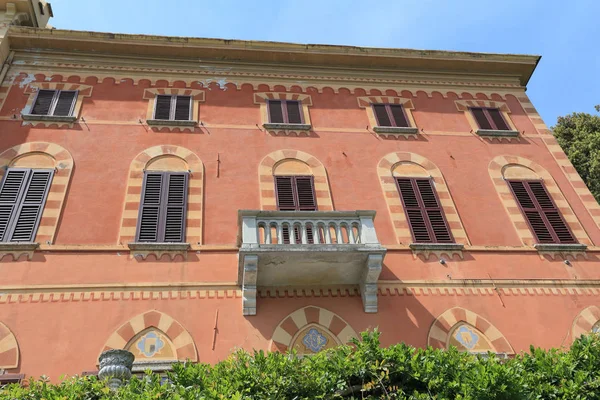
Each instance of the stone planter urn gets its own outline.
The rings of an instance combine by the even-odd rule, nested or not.
[[[113,349],[102,352],[99,358],[99,371],[98,376],[100,380],[108,379],[108,387],[114,390],[123,384],[123,382],[131,378],[132,365],[134,361],[135,357],[132,353],[126,350],[116,349]]]

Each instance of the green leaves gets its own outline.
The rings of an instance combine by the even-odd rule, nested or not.
[[[72,377],[58,384],[50,384],[47,379],[31,380],[25,386],[11,385],[0,389],[0,399],[93,400],[105,399],[134,400],[299,399],[459,399],[463,400],[600,399],[600,337],[596,335],[585,336],[576,340],[569,350],[548,350],[532,347],[530,353],[517,355],[514,359],[503,360],[490,353],[486,356],[463,353],[454,348],[448,350],[432,349],[417,349],[401,343],[382,349],[379,339],[380,333],[376,330],[360,334],[362,340],[311,356],[299,357],[294,353],[287,354],[237,351],[227,359],[215,365],[186,363],[174,365],[166,380],[154,373],[132,378],[127,385],[113,393],[95,377]]]

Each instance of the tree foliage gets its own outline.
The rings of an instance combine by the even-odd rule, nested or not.
[[[225,360],[213,366],[206,364],[176,364],[166,383],[158,375],[148,374],[141,378],[132,378],[128,384],[113,393],[94,377],[74,377],[54,385],[44,379],[30,380],[26,387],[11,385],[0,390],[0,399],[90,400],[103,399],[143,400],[240,399],[469,399],[477,400],[498,399],[600,399],[600,337],[596,335],[585,336],[576,340],[569,350],[544,350],[532,347],[530,353],[518,355],[513,359],[501,360],[492,355],[484,357],[461,352],[454,348],[447,350],[414,348],[401,343],[385,348],[380,347],[379,332],[362,333],[362,341],[356,341],[353,346],[343,346],[308,357],[300,358],[290,354],[238,351]]]
[[[588,187],[598,202],[600,202],[600,116],[586,113],[573,113],[564,117],[559,117],[556,126],[553,127],[554,135],[573,165]],[[600,106],[595,106],[596,110],[600,112]]]

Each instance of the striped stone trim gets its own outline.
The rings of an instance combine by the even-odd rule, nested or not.
[[[78,93],[73,112],[74,117],[79,117],[84,99],[92,95],[93,86],[81,84],[65,82],[35,82],[30,84],[25,88],[24,93],[29,95],[27,102],[22,112],[25,114],[29,114],[35,100],[37,92],[40,90],[77,90]],[[36,121],[23,121],[24,125],[30,124],[34,126],[43,126],[48,127],[52,125],[58,125],[58,127],[62,127],[66,126],[70,127],[74,126],[72,122],[37,121]]]
[[[155,104],[155,99],[157,95],[169,95],[192,96],[192,121],[199,122],[199,104],[205,101],[205,90],[186,88],[151,88],[144,90],[143,99],[148,100],[148,104],[146,116],[146,120],[150,120],[153,119]],[[163,125],[165,126],[152,127],[153,130],[161,131],[161,130],[185,132],[186,131],[191,132],[195,131],[195,127],[190,127]]]
[[[136,156],[131,164],[129,172],[123,214],[119,236],[119,244],[126,244],[135,240],[143,180],[144,171],[147,165],[156,158],[162,156],[171,156],[180,158],[187,164],[190,174],[189,181],[188,204],[186,227],[186,242],[194,244],[202,244],[203,192],[203,177],[204,169],[202,161],[195,153],[183,147],[171,145],[160,145],[146,149]]]
[[[543,181],[548,191],[579,243],[588,245],[592,245],[592,243],[583,227],[556,183],[550,173],[536,163],[522,157],[505,155],[495,157],[489,164],[488,169],[490,176],[504,206],[508,213],[510,218],[513,223],[518,234],[524,244],[531,246],[536,243],[534,237],[508,185],[503,177],[503,168],[508,165],[521,165],[534,171]]]
[[[581,311],[574,320],[571,330],[571,343],[582,335],[590,333],[593,327],[600,319],[600,308],[596,306],[589,306]]]
[[[156,310],[150,310],[131,319],[122,325],[112,334],[103,347],[102,351],[113,349],[124,349],[131,340],[139,333],[149,328],[156,328],[166,335],[171,341],[176,349],[177,355],[177,360],[189,360],[194,362],[198,361],[197,350],[193,339],[189,332],[178,322],[168,315]]]
[[[274,331],[270,348],[273,351],[278,351],[283,352],[287,351],[297,334],[308,325],[316,325],[326,330],[332,334],[332,337],[336,338],[339,344],[345,344],[350,342],[352,338],[358,338],[357,334],[351,326],[344,320],[336,314],[323,308],[315,306],[308,306],[295,311],[284,318],[278,325]]]
[[[524,111],[531,121],[538,133],[544,135],[553,135],[552,131],[548,128],[526,94],[525,91],[521,93],[515,93],[514,95],[520,103]]]
[[[8,369],[17,368],[19,363],[19,347],[15,336],[6,325],[0,322],[0,369]]]
[[[466,323],[474,327],[484,334],[495,349],[497,353],[514,354],[514,350],[501,332],[486,319],[475,313],[461,307],[454,307],[441,314],[433,323],[430,328],[428,335],[428,346],[435,348],[445,349],[449,346],[450,334],[455,326],[460,323]]]
[[[50,156],[54,161],[55,173],[49,191],[36,236],[34,240],[39,243],[53,243],[56,234],[56,230],[61,213],[74,164],[71,154],[64,148],[54,143],[42,142],[28,142],[13,147],[5,151],[0,154],[0,179],[2,178],[6,170],[12,163],[15,159],[28,153],[44,153]]]
[[[277,210],[277,204],[275,192],[273,172],[276,164],[284,160],[295,159],[306,163],[311,169],[314,179],[315,192],[318,209],[320,211],[333,211],[333,204],[328,179],[325,167],[320,161],[310,154],[301,151],[285,149],[287,150],[278,150],[269,154],[262,159],[258,167],[260,197],[262,210]]]
[[[458,100],[454,102],[458,110],[464,112],[473,132],[479,130],[479,126],[476,121],[471,112],[469,112],[469,108],[473,107],[498,108],[502,114],[505,120],[508,124],[511,130],[517,131],[517,129],[509,115],[511,111],[508,106],[505,102],[483,100],[476,99],[471,100]]]
[[[398,104],[402,105],[409,120],[410,127],[417,127],[416,123],[412,114],[414,107],[412,100],[408,98],[389,96],[363,96],[357,98],[359,108],[366,108],[370,126],[373,127],[377,126],[377,120],[373,111],[372,104]]]
[[[398,152],[394,153],[390,153],[382,158],[378,165],[377,169],[384,195],[398,242],[406,244],[412,243],[413,239],[411,233],[394,177],[393,178],[392,172],[397,164],[401,162],[411,162],[419,165],[425,169],[430,175],[433,181],[444,212],[456,243],[469,244],[468,238],[450,192],[443,176],[438,167],[432,162],[424,157],[414,153],[406,152]]]

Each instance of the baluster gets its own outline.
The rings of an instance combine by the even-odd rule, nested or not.
[[[307,224],[307,221],[303,221],[300,226],[301,232],[301,240],[302,244],[308,244]]]
[[[279,244],[284,244],[283,235],[283,222],[275,222],[276,226],[277,235],[277,239],[276,243]]]
[[[348,231],[348,236],[349,244],[355,244],[356,242],[356,240],[354,234],[353,227],[350,223],[349,225],[346,225],[346,227]]]
[[[336,228],[337,244],[343,244],[343,240],[341,223],[338,222],[335,226]]]
[[[290,223],[289,226],[289,232],[290,244],[296,244],[295,229],[294,223]]]
[[[271,244],[271,234],[272,226],[270,223],[266,223],[265,226],[265,244]]]
[[[324,231],[325,239],[325,243],[327,244],[331,244],[331,241],[330,228],[328,223],[325,223],[323,227]]]

